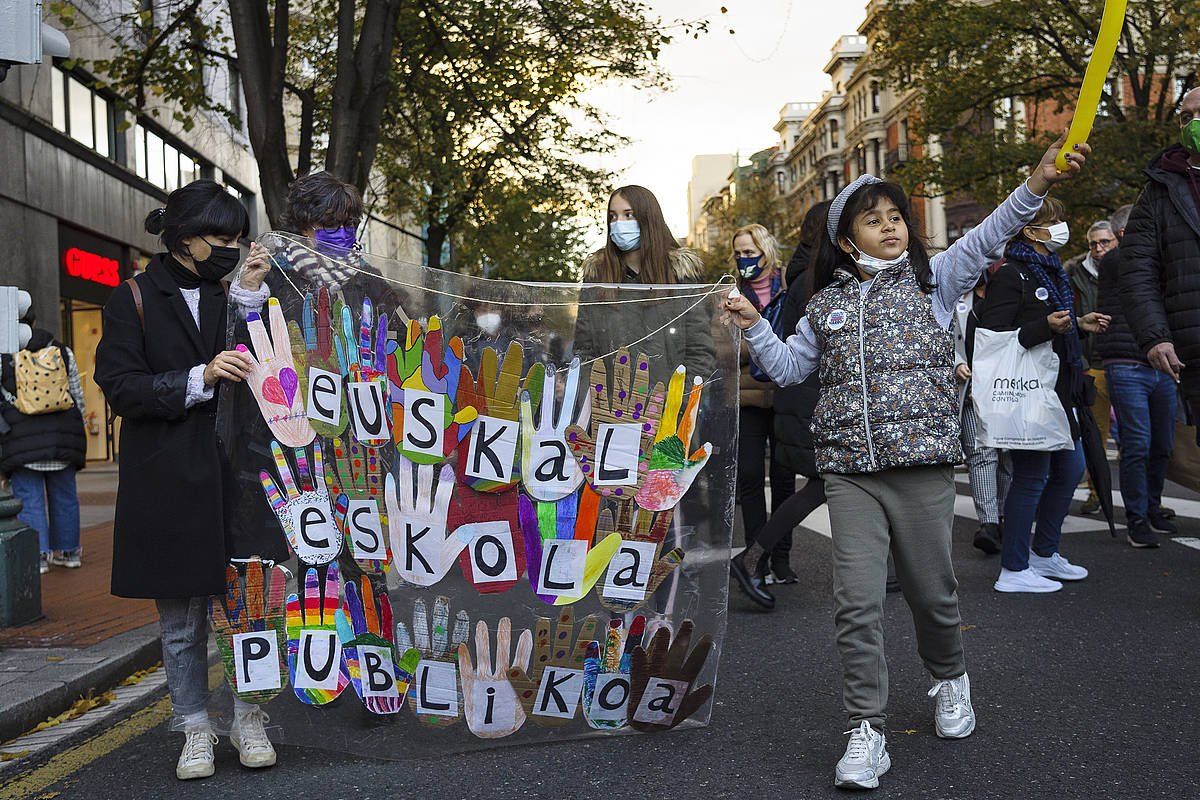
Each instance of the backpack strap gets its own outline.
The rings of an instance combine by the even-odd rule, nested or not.
[[[134,278],[128,278],[125,282],[130,288],[135,307],[143,332],[145,332],[145,320],[143,302],[140,286]]]

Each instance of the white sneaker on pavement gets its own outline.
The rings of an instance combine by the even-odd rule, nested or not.
[[[230,732],[230,741],[238,751],[240,763],[247,768],[262,768],[272,766],[276,763],[276,753],[266,734],[264,724],[270,719],[262,709],[255,707],[245,712],[236,711],[233,725]]]
[[[973,733],[976,723],[976,718],[972,707],[969,677],[965,673],[957,678],[936,681],[928,694],[930,698],[935,698],[934,718],[937,735],[942,738],[965,738]]]
[[[52,551],[49,558],[50,565],[59,566],[71,569],[76,569],[81,567],[81,549],[66,551]]]
[[[889,770],[891,765],[884,734],[875,731],[865,719],[858,727],[846,732],[850,737],[845,753],[836,765],[835,772],[835,786],[842,788],[873,789],[879,787],[879,778]]]
[[[210,777],[214,774],[214,759],[213,748],[219,739],[212,731],[210,727],[186,730],[184,746],[177,763],[176,774],[178,779],[187,780]]]
[[[1031,568],[1019,571],[1014,571],[1002,568],[999,577],[994,585],[995,591],[1013,593],[1045,593],[1059,591],[1063,585],[1057,581],[1046,578],[1038,574]]]
[[[1041,557],[1031,551],[1029,558],[1029,568],[1037,574],[1045,578],[1060,580],[1068,580],[1073,581],[1088,578],[1088,569],[1072,564],[1058,552],[1049,557]]]

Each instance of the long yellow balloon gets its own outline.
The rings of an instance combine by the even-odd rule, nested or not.
[[[1056,167],[1061,171],[1066,171],[1069,167],[1065,157],[1076,144],[1086,142],[1093,126],[1101,96],[1118,43],[1125,16],[1127,0],[1106,0],[1100,29],[1083,80],[1071,125],[1065,142],[1056,159]]]

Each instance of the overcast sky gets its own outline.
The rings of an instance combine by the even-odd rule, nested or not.
[[[614,157],[613,168],[620,171],[622,183],[637,183],[651,189],[662,203],[668,223],[677,237],[687,236],[686,192],[693,155],[711,153],[740,153],[743,158],[777,141],[773,127],[784,102],[816,100],[828,86],[828,77],[821,71],[838,36],[855,32],[865,13],[866,0],[650,0],[650,4],[663,19],[710,19],[710,31],[699,40],[679,39],[661,54],[661,64],[674,78],[674,91],[657,95],[626,88],[610,88],[593,92],[593,100],[612,115],[614,129],[636,140],[633,146]],[[730,13],[720,14],[722,4]]]

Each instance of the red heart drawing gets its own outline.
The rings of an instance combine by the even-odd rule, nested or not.
[[[282,386],[278,378],[274,376],[269,376],[263,381],[261,392],[263,397],[271,402],[279,405],[288,406],[289,404]]]

